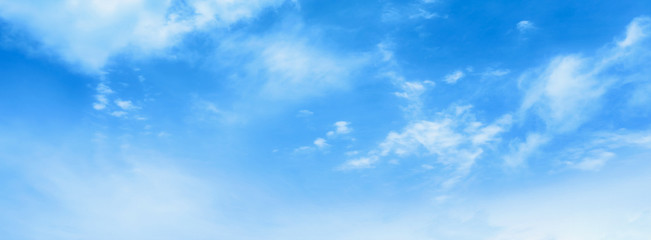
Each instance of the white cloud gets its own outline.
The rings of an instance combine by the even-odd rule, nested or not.
[[[484,77],[501,77],[509,74],[510,72],[510,70],[506,69],[489,69],[482,73],[483,78]]]
[[[113,102],[115,102],[115,104],[123,110],[128,111],[133,110],[137,108],[130,100],[125,100],[117,99]]]
[[[382,155],[387,155],[391,152],[401,156],[405,156],[417,153],[420,147],[424,147],[429,153],[433,154],[444,155],[448,149],[454,149],[463,142],[463,136],[453,129],[455,122],[452,118],[446,118],[436,122],[428,121],[420,121],[409,125],[401,132],[390,132],[383,143],[381,145]]]
[[[457,106],[443,112],[438,113],[436,119],[414,121],[406,126],[399,132],[391,131],[380,145],[365,157],[350,160],[344,163],[342,168],[352,168],[351,166],[361,165],[368,169],[382,158],[393,156],[403,158],[411,156],[435,156],[435,163],[454,169],[441,184],[445,189],[454,185],[465,177],[484,151],[484,147],[496,142],[500,141],[499,135],[511,126],[511,115],[505,115],[498,119],[494,123],[486,125],[475,120],[475,116],[470,111],[471,106]]]
[[[258,91],[258,95],[266,100],[294,100],[320,96],[328,92],[344,90],[351,86],[354,73],[366,64],[365,56],[351,56],[339,54],[335,51],[322,48],[311,40],[311,34],[302,30],[300,24],[292,23],[290,27],[283,27],[270,34],[262,36],[236,36],[222,41],[217,53],[220,57],[215,61],[220,61],[226,65],[236,65],[242,69],[241,75],[245,78],[251,79],[252,88]]]
[[[632,131],[621,130],[614,132],[603,132],[592,134],[586,138],[588,139],[567,147],[567,149],[556,157],[559,164],[564,165],[571,169],[587,171],[599,171],[610,161],[615,158],[625,158],[631,151],[636,152],[647,152],[651,147],[651,133],[649,130],[641,131]]]
[[[628,27],[626,39],[620,42],[615,46],[611,45],[590,56],[570,55],[562,55],[556,57],[543,67],[524,74],[520,77],[520,86],[525,89],[525,96],[521,105],[519,114],[521,118],[532,112],[545,122],[545,130],[540,133],[530,133],[525,142],[518,145],[506,158],[506,165],[516,166],[525,162],[527,157],[543,144],[558,135],[576,130],[592,119],[595,114],[608,102],[604,100],[604,96],[625,84],[636,85],[647,80],[643,75],[648,75],[650,67],[649,63],[650,57],[648,47],[639,43],[644,40],[649,30],[649,18],[635,18]],[[634,93],[631,99],[636,98]]]
[[[589,60],[575,56],[564,56],[555,58],[537,78],[534,83],[529,89],[522,105],[522,110],[535,109],[540,116],[546,121],[548,127],[557,131],[565,131],[572,130],[582,124],[595,109],[596,104],[605,91],[605,88],[609,81],[602,80],[595,76],[595,71],[589,68]]]
[[[301,43],[278,42],[274,43],[267,42],[260,59],[268,74],[269,80],[262,89],[263,93],[274,98],[295,98],[310,95],[317,95],[324,90],[340,89],[346,87],[349,73],[350,75],[349,65],[339,62],[338,59],[325,52],[310,47]]]
[[[645,148],[651,148],[651,131],[648,130],[644,131],[627,132],[619,133],[608,133],[602,134],[603,136],[597,138],[594,144],[602,144],[606,146],[613,147],[628,147],[635,146]]]
[[[465,73],[459,70],[445,76],[444,81],[449,84],[453,84],[457,82],[459,80],[464,77]]]
[[[328,146],[330,145],[326,143],[328,142],[323,138],[317,138],[313,143],[320,149],[322,149]]]
[[[332,136],[339,135],[344,135],[349,133],[353,130],[350,126],[349,128],[350,122],[343,121],[339,121],[335,123],[334,122],[334,126],[337,128],[333,131],[329,131],[326,135],[330,137]]]
[[[116,117],[123,117],[127,115],[128,113],[124,111],[114,111],[109,114]]]
[[[404,77],[393,71],[388,71],[384,73],[383,72],[383,76],[391,80],[392,84],[401,90],[393,94],[408,101],[407,102],[407,105],[402,108],[410,118],[418,118],[422,117],[422,111],[423,103],[421,97],[428,89],[434,87],[436,84],[432,81],[428,80],[422,81],[407,81]]]
[[[194,120],[211,123],[218,122],[225,124],[240,124],[245,122],[246,120],[242,118],[239,114],[231,111],[220,108],[215,102],[204,99],[194,96],[193,103],[194,115]]]
[[[374,165],[379,159],[377,156],[371,156],[367,157],[362,157],[350,160],[346,162],[339,167],[340,170],[346,170],[361,169],[372,168]]]
[[[527,20],[522,20],[516,24],[516,28],[517,28],[519,32],[524,33],[531,30],[535,29],[535,25],[531,22]]]
[[[512,125],[512,115],[504,115],[493,124],[483,127],[479,128],[476,132],[476,134],[471,137],[471,142],[475,145],[480,145],[485,144],[492,141],[497,141],[497,135],[505,131],[505,127]]]
[[[608,161],[612,158],[615,157],[615,154],[611,152],[601,151],[595,153],[593,153],[592,156],[584,158],[579,162],[575,164],[569,163],[570,167],[586,171],[597,171],[601,169],[606,163]]]
[[[338,121],[333,124],[335,126],[335,130],[331,131],[328,131],[326,134],[327,137],[331,138],[336,136],[349,134],[353,130],[350,126],[349,128],[350,122],[342,121]],[[325,148],[330,146],[330,144],[328,144],[326,139],[320,137],[313,141],[314,146],[315,144],[318,149],[325,149]],[[310,150],[313,148],[311,147],[302,147],[297,149],[296,148],[295,152],[301,151]]]
[[[305,117],[312,116],[314,113],[311,111],[307,110],[303,109],[305,110],[300,110],[297,115],[299,117]]]
[[[430,19],[442,17],[438,13],[432,12],[430,12],[424,9],[420,8],[418,8],[416,12],[417,13],[411,14],[409,18],[414,19],[421,18],[426,19]]]
[[[549,141],[549,137],[540,134],[532,133],[528,134],[525,141],[517,143],[512,149],[510,153],[504,157],[506,167],[518,167],[523,165],[530,156],[536,152],[538,148]]]
[[[140,108],[132,103],[134,102],[128,100],[123,100],[119,98],[112,101],[115,105],[109,104],[110,96],[116,94],[109,86],[109,82],[104,79],[104,75],[100,75],[100,80],[98,84],[95,89],[95,101],[91,107],[96,110],[107,114],[116,117],[127,117],[128,114]],[[145,120],[146,118],[136,115],[134,119],[141,120]]]
[[[634,50],[614,47],[590,56],[566,55],[556,57],[542,70],[536,70],[523,75],[520,80],[521,85],[525,85],[526,94],[521,107],[521,111],[532,110],[544,120],[547,126],[547,130],[551,132],[565,132],[574,130],[591,118],[593,113],[601,107],[604,94],[610,91],[613,87],[627,82],[644,81],[639,75],[649,69],[649,62],[648,49],[643,46]],[[637,39],[634,41],[641,41],[642,32],[650,29],[640,27],[643,22],[650,21],[646,18],[636,18],[629,26],[629,31],[635,30],[626,39]],[[619,69],[626,69],[626,72]]]
[[[43,45],[46,50],[58,54],[67,62],[81,66],[84,71],[98,73],[107,63],[112,56],[125,52],[133,51],[139,55],[145,55],[166,49],[180,42],[184,35],[193,31],[207,29],[211,27],[225,27],[242,20],[251,18],[264,8],[280,4],[282,0],[259,0],[241,1],[219,0],[193,0],[181,2],[175,1],[134,0],[92,1],[63,0],[57,1],[10,1],[2,0],[0,4],[0,17],[21,28],[27,32]]]
[[[402,92],[396,92],[395,95],[409,100],[417,100],[422,94],[426,89],[425,87],[422,83],[418,82],[412,82],[404,81],[402,84]]]
[[[107,96],[113,93],[113,90],[106,85],[105,83],[101,82],[97,85],[96,89],[96,93],[95,98],[96,102],[94,103],[93,104],[93,108],[96,110],[101,110],[105,109],[108,103],[108,99]]]
[[[647,17],[637,17],[627,26],[626,37],[622,40],[617,43],[621,47],[628,47],[633,45],[638,42],[642,39],[648,36],[650,27],[651,29],[651,18]]]
[[[384,41],[379,43],[378,42],[377,47],[379,52],[382,57],[382,60],[386,62],[389,62],[394,60],[393,43],[388,41]]]

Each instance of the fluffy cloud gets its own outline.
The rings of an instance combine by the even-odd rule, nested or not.
[[[327,141],[323,138],[317,138],[313,143],[320,149],[327,147],[330,144],[327,144]]]
[[[0,17],[24,30],[41,43],[45,50],[55,53],[68,62],[79,66],[90,73],[99,73],[113,55],[130,51],[143,55],[166,49],[178,43],[186,33],[213,27],[223,27],[245,19],[251,18],[264,8],[281,4],[283,0],[255,0],[241,1],[219,0],[194,0],[186,1],[166,0],[162,1],[140,0],[92,1],[65,0],[53,1],[15,1],[1,0],[0,5]]]
[[[132,110],[138,108],[129,100],[125,100],[117,99],[116,101],[115,99],[115,104],[122,109],[126,111]]]
[[[433,120],[420,120],[411,123],[399,132],[390,132],[381,144],[367,156],[350,160],[342,165],[340,169],[370,168],[382,158],[393,155],[403,158],[411,156],[436,156],[436,163],[453,168],[454,170],[442,185],[448,187],[453,185],[468,174],[475,162],[484,152],[484,147],[501,140],[499,135],[508,129],[512,122],[511,115],[505,115],[490,124],[485,124],[475,120],[475,116],[470,111],[471,106],[458,106],[449,110],[442,112]]]
[[[350,127],[349,128],[350,122],[343,121],[339,121],[334,123],[334,126],[337,128],[333,131],[329,131],[326,135],[330,137],[331,136],[348,134],[348,133],[352,132],[353,129]]]

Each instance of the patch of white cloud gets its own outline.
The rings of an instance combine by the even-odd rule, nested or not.
[[[123,110],[128,111],[133,110],[138,108],[129,100],[125,100],[117,99],[114,101],[117,106]]]
[[[377,48],[379,52],[382,57],[382,61],[386,62],[390,62],[394,60],[393,43],[388,41],[384,41],[377,44]]]
[[[458,70],[454,72],[445,76],[444,81],[449,84],[454,84],[465,76],[464,72],[460,70]]]
[[[84,72],[99,73],[114,55],[131,52],[139,56],[152,54],[169,48],[179,43],[186,33],[205,30],[215,27],[225,27],[240,21],[253,18],[263,9],[281,4],[283,0],[256,0],[242,1],[220,0],[161,1],[143,0],[87,1],[68,0],[47,1],[12,1],[2,0],[0,4],[0,17],[28,33],[42,45],[44,50],[57,54],[67,62],[81,67]]]
[[[117,117],[125,117],[128,113],[124,111],[113,111],[109,114],[112,116]]]
[[[438,14],[439,13],[433,12],[431,12],[421,8],[418,8],[416,12],[416,13],[410,15],[409,18],[414,19],[422,18],[423,19],[430,19],[443,17]]]
[[[395,94],[396,96],[410,100],[414,100],[420,97],[420,96],[426,89],[422,82],[409,82],[405,81],[401,86],[403,91],[401,92],[396,92]]]
[[[651,25],[651,18],[647,17],[637,17],[628,25],[625,38],[617,43],[620,47],[628,47],[633,45],[648,36]]]
[[[453,186],[466,176],[484,151],[484,148],[502,140],[499,135],[509,129],[512,122],[510,115],[505,115],[490,124],[486,124],[476,121],[474,114],[470,113],[471,106],[457,106],[440,113],[432,120],[420,120],[410,123],[399,132],[393,131],[388,134],[383,142],[379,144],[376,150],[370,152],[368,156],[350,160],[343,164],[343,169],[352,169],[358,165],[362,168],[369,168],[368,164],[374,164],[378,163],[381,158],[387,158],[392,156],[403,158],[414,156],[420,157],[429,156],[436,157],[434,163],[453,168],[452,172],[440,185],[445,188]],[[351,163],[371,159],[375,161],[362,161],[368,163],[363,165]]]
[[[645,148],[651,148],[651,133],[650,129],[645,131],[637,131],[633,132],[629,131],[605,133],[595,139],[593,145],[597,145],[598,144],[616,148],[621,147],[630,147],[635,146]]]
[[[365,169],[374,167],[375,163],[379,160],[378,156],[370,156],[366,157],[362,157],[354,159],[347,161],[343,164],[338,167],[339,170],[348,170],[361,169]]]
[[[591,68],[589,60],[581,57],[570,55],[555,58],[546,68],[542,73],[537,74],[534,84],[528,89],[527,94],[523,102],[521,110],[525,111],[533,108],[545,121],[550,129],[562,132],[572,130],[576,128],[586,121],[590,114],[594,113],[596,104],[605,92],[609,82],[607,79],[601,79],[597,76],[599,69]]]
[[[480,74],[484,77],[501,77],[507,75],[511,72],[509,69],[489,69]]]
[[[580,162],[574,163],[567,163],[571,167],[579,170],[590,171],[597,171],[601,169],[609,160],[616,156],[614,153],[605,151],[600,151],[591,154],[591,156],[584,158]]]
[[[640,43],[647,39],[645,34],[650,31],[648,17],[635,18],[628,27],[626,39],[614,46],[609,47],[590,56],[580,55],[563,55],[555,57],[547,65],[524,74],[520,78],[520,86],[524,88],[525,95],[521,105],[519,114],[521,118],[532,113],[544,121],[546,129],[539,133],[530,133],[525,142],[517,144],[506,157],[506,165],[514,166],[524,163],[527,157],[546,142],[552,140],[557,135],[575,131],[588,122],[608,103],[604,98],[607,94],[626,84],[638,85],[645,82],[646,78],[642,77],[651,66],[649,62],[650,56],[648,47]],[[592,161],[597,165],[601,161]],[[635,97],[634,93],[631,98]]]
[[[400,3],[389,3],[384,5],[382,12],[381,18],[383,22],[389,23],[393,23],[407,21],[429,20],[439,18],[447,18],[447,15],[443,15],[433,10],[432,3],[435,3],[432,1],[420,1],[422,2],[408,4]]]
[[[614,87],[624,83],[645,80],[637,75],[649,67],[648,60],[649,56],[644,54],[649,50],[644,46],[640,46],[634,51],[617,47],[589,56],[569,55],[557,56],[546,66],[541,70],[534,71],[523,75],[520,80],[521,85],[525,85],[526,94],[521,107],[521,111],[533,110],[545,121],[549,130],[561,132],[574,130],[588,120],[601,105],[602,97]],[[628,41],[632,44],[642,40],[643,33],[650,31],[650,27],[641,27],[648,18],[637,18],[629,25],[629,29],[636,29],[629,38],[636,41]],[[618,72],[618,69],[630,69],[634,72]],[[634,46],[628,44],[629,48]]]
[[[313,143],[320,149],[326,148],[326,147],[330,145],[327,143],[326,139],[322,138],[317,138]]]
[[[97,86],[95,90],[96,90],[95,100],[96,100],[93,104],[93,108],[96,110],[101,110],[105,109],[108,103],[108,95],[114,93],[112,89],[105,83],[104,82],[100,82]]]
[[[530,21],[526,20],[519,21],[516,25],[517,30],[521,33],[525,33],[529,31],[533,30],[536,28],[534,24]]]
[[[268,100],[297,100],[309,97],[317,97],[333,91],[339,91],[347,89],[353,84],[354,74],[366,64],[366,57],[361,55],[351,56],[339,53],[320,47],[311,37],[316,37],[302,29],[299,23],[295,23],[277,30],[270,34],[262,36],[236,36],[222,41],[218,51],[219,57],[216,61],[221,61],[227,64],[234,64],[245,70],[240,74],[249,79],[253,79],[251,84],[255,84],[259,96]]]
[[[531,155],[537,152],[540,147],[549,141],[549,137],[538,133],[529,133],[524,141],[520,141],[516,140],[514,145],[511,145],[511,152],[507,154],[504,158],[505,165],[508,167],[519,167],[526,163],[527,159],[531,158]]]
[[[483,126],[478,122],[474,122],[471,127],[472,131],[477,133],[471,137],[472,145],[480,145],[495,141],[497,141],[497,135],[505,131],[504,127],[511,125],[513,120],[511,115],[505,115],[497,120],[495,124],[492,124],[487,126]]]
[[[295,98],[308,95],[320,95],[321,91],[325,90],[342,89],[347,87],[351,69],[349,67],[356,65],[355,63],[345,63],[339,62],[339,59],[329,54],[302,44],[295,45],[295,43],[277,42],[273,45],[267,45],[262,54],[261,61],[269,75],[269,80],[262,89],[263,94],[276,98]]]
[[[613,160],[623,158],[630,152],[645,152],[651,149],[651,131],[647,130],[641,131],[620,130],[616,132],[601,132],[590,135],[586,141],[582,141],[578,144],[568,146],[568,148],[557,157],[559,164],[567,166],[567,168],[572,169],[586,171],[601,171],[604,166]]]
[[[132,100],[123,100],[119,98],[115,99],[111,102],[110,100],[111,96],[116,94],[116,92],[110,88],[108,81],[104,80],[104,75],[101,75],[100,81],[96,87],[95,101],[91,107],[96,110],[118,118],[125,118],[130,114],[141,108],[133,104]],[[134,116],[135,119],[142,120],[147,119],[141,116]]]
[[[296,115],[299,117],[308,117],[313,115],[314,114],[313,112],[309,110],[303,109],[304,110],[299,110],[298,114]]]
[[[394,86],[400,90],[394,93],[394,95],[400,98],[407,100],[407,104],[403,108],[404,112],[411,118],[420,118],[422,114],[423,103],[422,100],[422,95],[425,94],[428,89],[435,87],[435,82],[429,80],[419,81],[407,81],[405,78],[394,71],[388,71],[384,73],[383,72],[383,76],[390,80]]]
[[[201,122],[213,123],[216,122],[229,124],[242,123],[246,121],[243,117],[236,113],[223,109],[215,102],[200,98],[198,96],[194,96],[193,102],[194,116],[194,120]]]
[[[338,121],[333,124],[335,129],[327,132],[325,137],[319,137],[313,141],[314,146],[316,146],[316,149],[323,150],[331,146],[327,141],[326,137],[330,140],[336,139],[339,137],[350,134],[354,129],[349,125],[352,123],[345,121]],[[303,146],[298,148],[293,152],[304,152],[310,150],[314,150],[313,146]]]
[[[329,137],[348,134],[354,130],[349,126],[350,124],[350,122],[344,121],[338,121],[334,123],[335,129],[334,131],[330,131],[325,134]]]

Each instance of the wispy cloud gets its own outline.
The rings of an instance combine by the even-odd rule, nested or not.
[[[465,76],[464,72],[459,70],[445,76],[444,81],[449,84],[454,84]]]
[[[651,18],[647,17],[638,17],[631,22],[628,26],[626,30],[626,35],[624,39],[618,42],[619,47],[628,47],[634,44],[648,36],[651,25]]]
[[[97,94],[96,92],[95,98],[96,102],[94,103],[93,104],[93,108],[96,110],[102,110],[106,107],[109,102],[108,101],[108,95],[114,93],[112,89],[105,84],[107,83],[101,82],[97,85],[96,90]]]
[[[451,187],[466,176],[484,151],[484,147],[501,140],[499,135],[508,129],[512,122],[510,115],[505,115],[488,125],[475,120],[475,116],[470,111],[471,106],[457,106],[443,112],[439,112],[433,120],[417,120],[411,123],[399,132],[390,132],[382,143],[378,145],[378,148],[370,152],[368,156],[349,160],[342,165],[341,169],[370,168],[382,158],[393,156],[403,158],[411,156],[434,156],[436,160],[434,163],[455,169],[441,185],[445,187]]]
[[[302,29],[299,24],[290,24],[290,27],[281,27],[268,35],[260,36],[236,36],[222,41],[217,53],[219,57],[218,61],[223,62],[231,56],[234,62],[228,61],[229,65],[236,64],[243,67],[243,71],[239,73],[253,85],[260,97],[273,100],[287,100],[291,101],[320,96],[329,92],[347,89],[353,84],[355,73],[364,67],[367,63],[366,57],[362,55],[348,55],[329,50],[316,43],[311,34]]]
[[[597,52],[591,56],[575,55],[562,55],[556,57],[543,67],[524,74],[520,77],[520,84],[526,92],[518,114],[522,116],[532,113],[541,118],[545,123],[545,131],[538,133],[530,133],[525,142],[519,144],[506,159],[507,165],[516,165],[524,162],[526,158],[538,148],[559,134],[575,131],[593,118],[602,108],[606,103],[603,97],[624,84],[639,84],[644,81],[640,77],[641,72],[648,72],[649,66],[648,47],[640,42],[644,40],[645,33],[651,30],[645,17],[635,19],[629,24],[626,38],[627,44],[608,45],[607,50]],[[620,69],[629,69],[632,71],[624,71]]]
[[[198,30],[204,30],[213,27],[225,27],[242,20],[253,18],[258,12],[267,7],[276,6],[284,1],[279,0],[237,1],[223,1],[194,0],[182,2],[172,1],[141,1],[122,0],[109,2],[97,1],[50,1],[46,3],[38,1],[0,1],[0,16],[11,23],[22,27],[49,51],[54,52],[67,62],[81,67],[84,71],[96,74],[100,72],[112,56],[127,52],[134,52],[139,55],[149,54],[168,49],[181,41],[185,34]]]

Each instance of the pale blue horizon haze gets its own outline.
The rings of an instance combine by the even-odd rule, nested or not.
[[[543,1],[373,0],[347,1],[284,0],[50,0],[0,0],[0,240],[196,240],[268,239],[273,240],[465,240],[642,240],[651,239],[651,46],[651,2],[638,0],[604,1]]]

